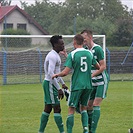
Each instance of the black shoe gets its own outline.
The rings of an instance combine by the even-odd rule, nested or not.
[[[133,128],[132,128],[128,130],[128,133],[133,133]]]

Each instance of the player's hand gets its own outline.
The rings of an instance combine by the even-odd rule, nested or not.
[[[56,74],[55,73],[52,77],[52,79],[57,78],[59,76]]]
[[[64,98],[64,94],[62,90],[63,89],[59,89],[58,91],[58,95],[59,99],[63,99]]]
[[[59,52],[61,54],[65,56],[66,57],[67,57],[67,53],[65,49],[64,50]]]
[[[68,88],[64,83],[62,86],[63,89],[68,90]]]

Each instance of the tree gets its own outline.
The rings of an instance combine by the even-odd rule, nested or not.
[[[116,30],[112,35],[111,42],[114,44],[112,45],[119,46],[130,46],[132,42],[132,20],[128,18],[126,19],[127,18],[122,18],[117,21],[118,25],[117,23],[118,28]]]
[[[11,5],[11,0],[0,0],[1,6],[6,6]]]
[[[46,30],[51,34],[74,34],[74,29],[78,33],[85,28],[91,28],[95,32],[98,34],[105,34],[108,40],[107,41],[109,45],[112,45],[112,37],[115,39],[113,44],[116,44],[119,39],[117,38],[118,36],[118,32],[121,36],[121,39],[123,35],[128,34],[130,37],[131,31],[131,29],[129,30],[129,26],[131,28],[131,23],[129,23],[129,20],[131,20],[131,16],[130,12],[128,12],[127,8],[122,6],[120,0],[113,0],[109,1],[105,0],[67,0],[64,2],[55,3],[51,2],[48,0],[44,0],[40,2],[36,0],[35,5],[30,5],[29,7],[26,3],[22,3],[23,6],[25,11],[29,14]],[[120,32],[119,31],[120,29],[124,29]],[[122,21],[118,21],[122,19]],[[124,46],[124,41],[123,44]]]
[[[31,4],[33,5],[28,6],[27,3],[22,3],[21,1],[22,6],[23,6],[25,11],[37,21],[44,29],[48,31],[50,26],[51,24],[52,26],[54,16],[57,14],[58,14],[60,7],[60,6],[61,5],[57,4],[54,3],[48,1],[50,0],[44,0],[41,2],[40,2],[36,0],[35,3],[35,5]]]

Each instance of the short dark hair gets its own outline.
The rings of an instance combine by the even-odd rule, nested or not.
[[[93,35],[93,34],[92,30],[88,29],[86,29],[82,31],[81,34],[86,33],[89,35]]]
[[[82,35],[80,34],[78,34],[74,36],[74,39],[78,45],[82,45],[84,41],[84,39]]]
[[[62,36],[60,35],[55,35],[50,38],[50,42],[54,48],[54,45],[58,43],[59,39],[62,39]]]

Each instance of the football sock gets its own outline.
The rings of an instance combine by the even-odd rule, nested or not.
[[[54,113],[54,119],[58,128],[60,132],[61,133],[65,132],[64,131],[64,127],[61,115],[60,113]]]
[[[100,107],[99,106],[95,106],[93,107],[94,113],[93,111],[92,121],[91,132],[94,133],[95,133],[98,123],[100,116]]]
[[[74,114],[70,114],[72,115],[68,115],[66,123],[67,131],[67,133],[72,133],[72,129],[74,124]]]
[[[81,112],[81,120],[83,128],[84,132],[83,130],[84,133],[88,132],[88,115],[86,110],[85,110]]]
[[[76,108],[75,109],[76,112],[80,114],[81,113],[80,108],[80,102],[78,102],[78,104]]]
[[[89,132],[91,130],[91,126],[93,113],[93,110],[89,110],[87,111],[88,113],[88,122]]]
[[[49,116],[49,114],[45,112],[42,112],[40,123],[39,133],[40,132],[44,132],[44,130],[47,124]]]

